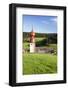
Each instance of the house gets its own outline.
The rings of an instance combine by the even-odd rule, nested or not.
[[[54,49],[53,48],[41,47],[36,47],[35,50],[36,53],[54,53]]]

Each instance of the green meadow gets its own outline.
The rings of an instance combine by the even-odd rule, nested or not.
[[[48,54],[42,54],[36,53],[38,54],[34,53],[36,54],[25,53],[24,55],[23,53],[23,66],[22,64],[23,68],[22,66],[23,70],[23,74],[25,75],[34,74],[49,74],[47,73],[51,74],[49,73],[53,74],[51,73],[57,73],[57,56],[56,55]]]
[[[23,57],[22,62],[22,74],[26,75],[37,74],[50,74],[57,73],[57,34],[44,34],[36,33],[35,41],[36,47],[41,47],[50,48],[54,49],[54,51],[51,55],[51,53],[40,53],[34,52],[36,53],[30,53],[29,48],[31,47],[29,46],[30,42],[29,33],[25,33],[24,31],[24,37],[23,35],[24,39],[23,42],[22,46],[23,44],[23,49],[27,51],[23,52],[23,56],[21,57]]]

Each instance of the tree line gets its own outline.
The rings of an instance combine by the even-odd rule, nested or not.
[[[35,38],[43,38],[43,39],[39,41],[40,40],[36,41],[37,46],[38,45],[44,45],[53,44],[57,44],[57,33],[36,33],[35,36]],[[23,39],[24,43],[25,41],[29,42],[30,35],[31,34],[27,32],[23,32]]]

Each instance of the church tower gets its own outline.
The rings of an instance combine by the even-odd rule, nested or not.
[[[33,28],[32,26],[32,31],[30,33],[30,53],[34,53],[35,51],[35,31],[34,33]]]

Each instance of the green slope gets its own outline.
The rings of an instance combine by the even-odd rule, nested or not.
[[[22,72],[24,75],[33,74],[45,74],[52,73],[50,74],[54,73],[57,73],[57,56],[56,55],[48,54],[41,54],[37,53],[39,54],[34,53],[36,54],[25,53],[24,55],[23,53],[23,56],[22,65],[23,63],[22,68]]]

